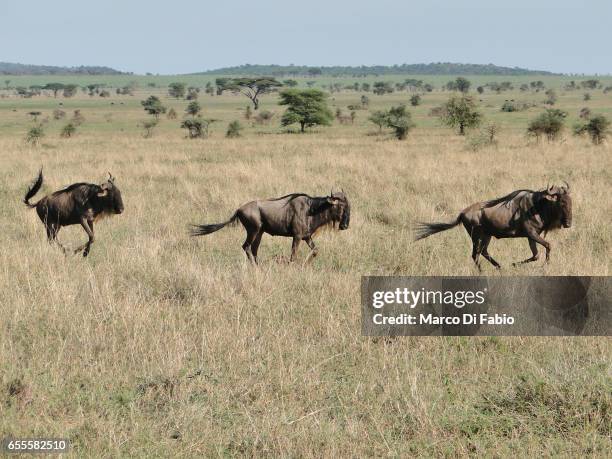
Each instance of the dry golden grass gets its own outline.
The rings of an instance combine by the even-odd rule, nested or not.
[[[605,456],[610,448],[610,341],[606,338],[407,338],[384,341],[360,336],[359,276],[370,274],[437,275],[475,275],[468,236],[459,228],[414,244],[410,226],[416,220],[451,220],[465,205],[524,187],[533,188],[564,179],[571,183],[574,199],[574,227],[551,234],[552,260],[512,269],[509,263],[530,256],[526,240],[493,241],[490,252],[505,267],[499,274],[485,264],[486,275],[610,275],[611,146],[592,147],[583,139],[567,139],[564,143],[529,146],[521,135],[507,134],[496,148],[468,151],[462,139],[440,129],[418,129],[403,143],[350,129],[329,135],[252,135],[231,141],[218,136],[202,141],[187,141],[178,130],[146,140],[135,134],[83,134],[67,142],[52,138],[39,148],[27,148],[17,134],[0,138],[0,183],[3,243],[0,257],[0,435],[70,437],[74,456],[251,456],[320,457],[381,455],[492,456],[519,455]],[[310,266],[281,264],[279,257],[289,255],[290,239],[263,236],[260,269],[250,268],[241,249],[243,228],[228,228],[204,238],[187,238],[186,224],[224,221],[243,201],[301,191],[320,196],[334,187],[342,187],[352,202],[352,219],[349,231],[321,234],[316,241],[321,253]],[[125,213],[96,225],[97,239],[88,258],[66,257],[46,243],[39,217],[21,203],[24,191],[41,164],[45,166],[45,193],[75,181],[101,181],[110,169],[124,195]],[[86,240],[81,228],[64,228],[59,239],[73,247]]]

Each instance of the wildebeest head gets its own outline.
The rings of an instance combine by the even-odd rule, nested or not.
[[[331,206],[331,216],[333,221],[339,223],[339,229],[344,230],[348,229],[350,221],[350,205],[343,191],[337,192],[332,191],[330,195],[327,199],[327,201]]]
[[[571,227],[572,221],[572,202],[570,194],[570,186],[565,181],[565,186],[559,187],[552,185],[544,191],[544,198],[552,203],[560,212],[560,224],[565,228]]]
[[[121,193],[118,187],[114,183],[115,178],[109,173],[109,179],[100,185],[101,190],[96,196],[101,199],[104,205],[105,210],[117,214],[121,214],[124,209]]]

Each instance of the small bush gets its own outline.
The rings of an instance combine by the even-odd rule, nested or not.
[[[76,109],[78,110],[74,110],[73,117],[72,121],[75,126],[80,126],[85,120],[84,116],[82,115],[80,110]]]
[[[498,142],[497,137],[500,131],[500,127],[495,123],[489,123],[482,128],[478,134],[469,139],[469,148],[476,151],[483,147],[490,146],[497,146]]]
[[[591,94],[589,93],[585,93],[583,96],[583,100],[586,101],[590,101],[591,99]]]
[[[143,126],[144,130],[143,137],[146,138],[151,138],[153,135],[155,127],[157,127],[158,123],[158,119],[154,118],[154,119],[147,120],[143,122]]]
[[[557,139],[563,130],[567,113],[561,110],[555,109],[547,109],[547,110],[529,123],[527,130],[527,134],[534,137],[539,140],[540,136],[545,136],[549,142]]]
[[[505,101],[501,108],[501,111],[504,112],[514,112],[518,111],[518,108],[513,102],[509,101]]]
[[[59,109],[55,109],[53,112],[53,117],[55,120],[59,120],[64,118],[66,115],[65,111]]]
[[[587,107],[585,107],[581,109],[579,113],[579,118],[582,119],[589,119],[591,115],[591,112],[589,108]]]
[[[420,105],[421,101],[421,96],[417,94],[413,95],[412,95],[410,99],[410,102],[412,106],[416,106]]]
[[[252,116],[252,110],[250,105],[247,105],[245,110],[245,114],[244,116],[246,120],[250,120]]]
[[[241,136],[240,132],[243,128],[239,121],[236,120],[229,123],[226,133],[226,137],[231,138],[236,138]]]
[[[69,138],[73,136],[76,132],[77,128],[76,127],[73,123],[67,123],[62,129],[59,135],[63,138]]]
[[[170,108],[167,113],[167,118],[173,120],[177,118],[177,114],[174,108]]]
[[[270,111],[264,110],[258,112],[257,116],[255,118],[255,122],[260,125],[266,125],[270,123],[274,116],[274,113]]]
[[[610,122],[604,115],[595,115],[589,119],[587,123],[581,125],[579,124],[574,127],[574,134],[579,135],[586,133],[591,137],[592,142],[596,145],[601,144],[609,134]]]
[[[33,146],[37,146],[45,134],[42,125],[38,125],[29,129],[26,135],[25,139],[27,143]]]
[[[181,128],[188,130],[188,138],[193,139],[200,138],[204,138],[208,137],[210,120],[204,120],[200,118],[196,118],[184,120],[181,124]]]

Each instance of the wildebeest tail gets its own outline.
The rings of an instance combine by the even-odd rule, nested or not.
[[[454,222],[448,223],[426,223],[420,222],[416,224],[415,231],[415,240],[423,239],[431,235],[454,228],[456,226],[461,222],[459,216]]]
[[[36,204],[32,204],[28,201],[35,196],[42,186],[43,180],[42,167],[39,172],[38,176],[32,184],[28,189],[26,193],[23,201],[28,207],[32,208],[36,206]]]
[[[215,232],[236,221],[238,217],[237,213],[234,214],[228,221],[221,223],[205,225],[191,225],[190,236],[201,236],[210,234]]]

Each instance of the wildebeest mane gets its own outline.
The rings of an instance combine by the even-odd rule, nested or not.
[[[307,214],[312,216],[320,213],[328,209],[331,205],[329,202],[327,197],[310,197],[310,208]]]
[[[527,189],[519,189],[521,190],[516,190],[502,197],[491,200],[486,201],[482,204],[482,208],[488,208],[493,207],[499,204],[508,203],[516,198],[520,194],[524,192],[535,193],[535,191]]]

